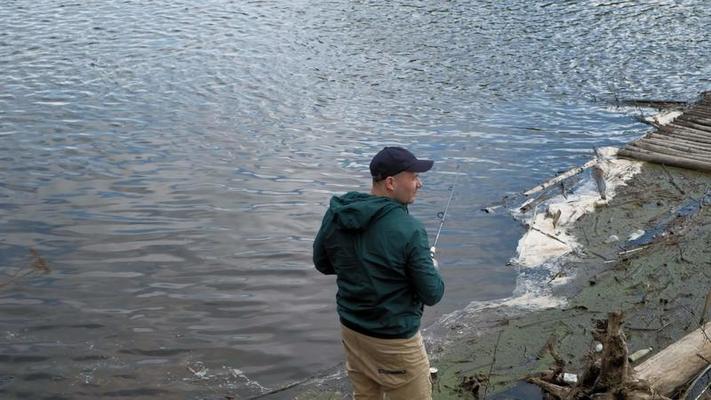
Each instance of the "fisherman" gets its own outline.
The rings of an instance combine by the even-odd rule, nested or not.
[[[422,183],[418,174],[430,170],[434,161],[417,159],[409,150],[398,147],[384,147],[371,161],[372,188],[370,194],[354,192],[332,197],[313,245],[313,259],[316,269],[324,274],[337,274],[337,310],[340,318],[342,338],[346,356],[346,368],[353,387],[355,400],[373,399],[408,400],[431,399],[432,393],[429,371],[430,365],[419,329],[424,305],[432,306],[441,300],[444,292],[444,283],[434,263],[426,232],[422,224],[409,214],[408,205],[413,203]]]

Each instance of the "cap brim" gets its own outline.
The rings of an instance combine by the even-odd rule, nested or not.
[[[425,172],[431,169],[435,161],[431,160],[415,160],[414,163],[406,170],[408,171],[420,173]]]

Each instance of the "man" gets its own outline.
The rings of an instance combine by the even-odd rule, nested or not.
[[[371,194],[352,192],[332,198],[313,246],[313,258],[316,269],[323,273],[337,275],[337,308],[341,323],[342,336],[346,357],[346,368],[352,383],[355,399],[377,399],[406,400],[431,399],[431,385],[429,377],[429,362],[419,330],[424,305],[432,306],[442,299],[445,284],[433,264],[426,232],[420,222],[409,215],[407,206],[413,203],[418,189],[422,187],[418,174],[429,170],[434,162],[430,160],[419,160],[407,150],[399,147],[386,147],[371,160],[370,169],[373,180]]]

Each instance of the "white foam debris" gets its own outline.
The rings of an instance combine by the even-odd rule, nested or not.
[[[334,372],[332,373],[322,377],[315,378],[314,382],[319,385],[336,379],[340,379],[346,377],[346,371],[343,369],[339,368]]]
[[[683,114],[683,111],[673,110],[666,110],[668,111],[663,111],[653,116],[647,117],[644,119],[648,122],[655,125],[662,126],[666,125],[670,123],[679,116]]]
[[[505,299],[499,305],[521,308],[529,310],[557,308],[561,308],[567,306],[567,301],[563,298],[554,296],[550,294],[542,295],[529,292],[518,296]]]
[[[464,308],[442,316],[439,321],[425,330],[425,337],[428,342],[433,343],[451,340],[453,337],[434,337],[432,333],[439,327],[446,328],[446,333],[457,335],[476,329],[481,329],[482,319],[489,315],[499,318],[503,315],[516,315],[521,313],[553,308],[564,308],[567,304],[565,299],[547,294],[529,293],[497,300],[481,301],[473,301]]]
[[[205,367],[203,363],[201,362],[197,362],[192,365],[188,365],[186,366],[189,371],[196,377],[200,379],[209,379],[208,375],[209,369]]]
[[[558,271],[560,263],[550,263],[535,269],[528,269],[522,272],[517,278],[516,287],[511,296],[501,299],[482,301],[473,301],[464,308],[443,316],[435,325],[454,329],[465,330],[469,328],[469,324],[476,324],[480,322],[480,317],[485,317],[487,310],[494,310],[508,314],[514,314],[552,308],[563,308],[567,306],[567,299],[552,295],[551,285],[544,284],[551,281],[550,277],[563,276]],[[569,279],[568,276],[562,279]]]
[[[540,207],[546,211],[537,213],[535,208],[532,215],[523,218],[530,228],[519,241],[517,249],[517,256],[511,261],[515,264],[524,267],[531,267],[540,265],[546,261],[578,250],[580,246],[575,237],[569,232],[569,228],[582,216],[593,211],[596,207],[607,204],[614,196],[616,188],[624,184],[633,176],[640,172],[642,162],[615,158],[618,149],[613,147],[597,149],[601,157],[595,164],[601,169],[606,185],[605,193],[607,199],[602,199],[595,183],[592,179],[587,179],[572,193],[565,197],[561,194],[546,201]]]

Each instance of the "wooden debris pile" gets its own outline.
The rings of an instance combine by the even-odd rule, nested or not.
[[[550,370],[536,376],[529,376],[528,381],[539,386],[553,398],[563,400],[588,399],[608,400],[617,399],[642,400],[659,399],[685,399],[687,387],[695,377],[711,364],[711,323],[707,323],[637,366],[631,366],[624,333],[621,328],[623,320],[622,312],[609,313],[607,321],[599,321],[592,334],[602,351],[591,351],[587,356],[588,362],[581,375],[565,373],[563,370],[565,363],[555,351],[552,343],[547,344],[547,349],[555,360],[555,366]]]
[[[670,123],[663,126],[658,126],[656,130],[635,141],[628,144],[618,152],[620,156],[661,164],[707,172],[711,172],[711,92],[703,92],[699,102],[684,109],[682,114]]]

